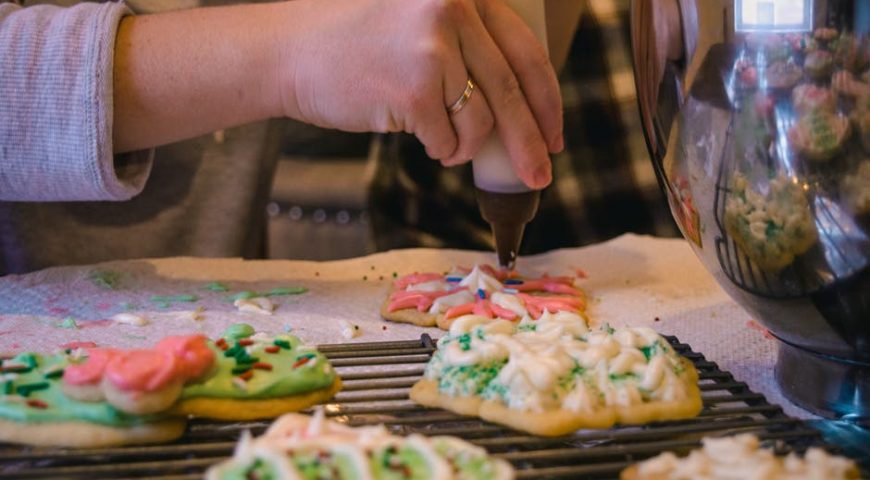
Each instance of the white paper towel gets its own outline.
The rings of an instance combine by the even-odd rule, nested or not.
[[[378,312],[394,275],[430,271],[445,272],[455,265],[495,264],[493,253],[412,248],[347,260],[327,262],[304,261],[179,258],[111,262],[89,266],[52,268],[29,274],[0,277],[0,352],[51,351],[71,342],[93,342],[102,346],[130,347],[151,345],[165,335],[201,332],[214,337],[232,323],[245,322],[271,334],[289,330],[310,343],[362,342],[419,338],[424,331],[437,338],[442,331],[383,321]],[[773,381],[776,342],[719,288],[683,240],[625,235],[609,242],[582,248],[560,250],[519,259],[518,267],[524,275],[575,275],[578,268],[589,276],[580,284],[590,298],[589,314],[594,324],[650,326],[663,334],[674,335],[775,403],[782,405],[787,413],[802,418],[815,417],[784,399]],[[309,292],[299,295],[270,297],[278,305],[273,315],[238,312],[227,296],[245,290],[261,292],[283,287],[307,287]],[[124,311],[147,317],[150,323],[144,326],[119,324],[108,319]],[[91,278],[100,271],[118,274],[115,288],[106,288]],[[348,341],[341,334],[341,320],[360,326],[360,335]],[[153,296],[196,295],[195,302],[161,301]],[[216,292],[203,287],[217,280],[231,289],[227,292]]]

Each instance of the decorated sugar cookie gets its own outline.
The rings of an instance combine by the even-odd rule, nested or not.
[[[446,275],[437,273],[417,273],[398,278],[381,309],[381,315],[387,320],[410,323],[421,326],[438,326],[446,331],[457,317],[471,313],[491,319],[502,319],[516,322],[526,317],[534,320],[541,317],[545,312],[570,312],[582,316],[586,306],[584,293],[575,285],[575,277],[558,277],[524,278],[515,272],[498,271],[487,265],[478,265],[471,269],[458,269]]]
[[[751,434],[742,434],[731,437],[716,438],[708,437],[703,439],[703,448],[692,451],[687,457],[680,458],[671,452],[667,452],[634,465],[623,471],[619,477],[623,480],[676,480],[700,478],[712,480],[726,480],[740,478],[762,478],[770,480],[836,480],[859,479],[860,473],[855,463],[849,459],[829,454],[820,448],[810,448],[802,458],[792,453],[785,457],[776,455],[772,450],[762,448],[759,439]]]
[[[424,378],[414,385],[410,394],[411,399],[422,405],[443,408],[463,415],[478,416],[486,420],[538,435],[554,436],[566,434],[581,428],[607,428],[616,423],[639,424],[660,420],[688,418],[698,414],[702,406],[696,371],[691,363],[678,355],[662,337],[648,328],[601,329],[590,331],[580,316],[569,312],[547,313],[536,320],[523,320],[517,324],[503,320],[494,321],[477,315],[462,316],[453,323],[448,334],[439,340],[438,349],[427,366]]]
[[[34,353],[23,353],[0,363],[2,374],[2,394],[0,398],[0,441],[42,446],[95,447],[162,442],[177,438],[184,432],[185,419],[170,417],[164,413],[145,415],[131,414],[117,408],[103,398],[101,390],[90,390],[91,397],[82,400],[66,395],[64,385],[65,371],[76,366],[85,352],[77,350],[49,355]]]
[[[458,438],[445,436],[425,437],[421,435],[402,437],[390,434],[383,426],[352,428],[324,419],[321,410],[313,417],[297,414],[288,414],[278,419],[263,436],[253,439],[246,433],[237,447],[233,458],[211,467],[205,476],[209,480],[283,479],[287,480],[318,479],[336,479],[495,480],[508,480],[514,478],[513,470],[507,462],[489,457],[485,450]]]
[[[303,344],[297,337],[289,335],[272,336],[255,332],[251,326],[244,324],[236,324],[226,331],[220,339],[206,344],[215,357],[215,365],[205,377],[184,387],[175,412],[210,418],[234,420],[273,418],[287,412],[296,411],[331,398],[341,387],[340,379],[326,357],[314,348]]]

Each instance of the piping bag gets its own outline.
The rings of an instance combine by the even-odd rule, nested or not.
[[[497,132],[495,130],[472,162],[477,201],[482,217],[490,224],[500,267],[509,270],[514,268],[526,224],[534,218],[538,208],[540,197],[540,190],[532,190],[519,179],[514,171],[508,154]],[[505,0],[505,4],[511,8],[523,19],[546,49],[547,43],[544,0]]]

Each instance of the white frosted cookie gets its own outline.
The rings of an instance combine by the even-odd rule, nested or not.
[[[725,229],[743,252],[761,268],[767,271],[778,271],[792,263],[797,255],[803,254],[815,244],[818,238],[811,210],[804,191],[799,184],[782,175],[770,180],[768,193],[763,194],[751,187],[745,176],[738,174],[733,178],[725,209]]]
[[[388,320],[424,326],[437,326],[447,331],[454,319],[462,315],[473,313],[493,320],[498,319],[517,321],[526,316],[536,320],[547,310],[552,312],[563,311],[582,315],[586,308],[585,295],[575,284],[577,279],[567,276],[559,277],[523,278],[515,272],[499,271],[487,265],[479,265],[469,269],[457,269],[449,274],[431,273],[417,273],[397,278],[381,308],[381,315]]]
[[[818,448],[810,448],[803,458],[793,454],[783,457],[776,456],[772,451],[760,447],[759,439],[750,434],[743,434],[732,437],[714,438],[703,438],[703,448],[691,452],[687,457],[680,458],[669,451],[630,467],[621,473],[620,480],[692,480],[696,479],[717,480],[745,479],[768,480],[842,480],[859,478],[859,471],[854,462],[845,458],[831,455]]]
[[[517,324],[502,320],[494,321],[477,315],[465,315],[455,321],[427,366],[424,378],[414,385],[410,394],[411,399],[422,405],[447,409],[463,415],[470,415],[534,434],[550,436],[563,435],[582,428],[607,428],[616,423],[640,424],[652,421],[693,417],[699,413],[702,407],[696,372],[692,364],[678,355],[662,337],[649,328],[606,328],[590,331],[579,315],[566,312],[546,313],[536,320],[525,318]]]
[[[352,428],[323,418],[322,409],[313,417],[297,414],[288,414],[276,420],[263,436],[254,439],[247,435],[243,436],[232,458],[210,468],[205,476],[209,480],[245,480],[253,478],[264,479],[268,478],[288,480],[303,479],[334,479],[497,480],[509,480],[514,478],[513,469],[507,462],[489,457],[485,450],[455,437],[442,436],[426,437],[419,435],[402,437],[390,434],[383,426]]]

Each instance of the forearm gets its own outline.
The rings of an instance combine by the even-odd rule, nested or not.
[[[281,29],[288,30],[293,27],[286,24],[286,3],[229,7],[205,8],[161,14],[126,17],[121,23],[116,40],[113,84],[114,112],[113,137],[115,153],[157,146],[224,128],[282,115],[279,76],[282,42],[279,35]]]

